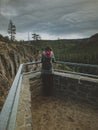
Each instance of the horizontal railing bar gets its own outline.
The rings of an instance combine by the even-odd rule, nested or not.
[[[13,105],[12,111],[9,122],[8,129],[9,130],[14,130],[15,125],[16,121],[17,112],[19,99],[20,95],[21,88],[22,76],[22,74],[19,81],[19,83],[16,93]]]
[[[98,68],[98,65],[89,64],[77,63],[67,62],[59,61],[54,62],[57,64],[61,64],[70,65],[79,66],[92,67]]]
[[[54,69],[54,71],[66,73],[79,75],[84,76],[93,77],[94,78],[98,78],[98,76],[96,75],[87,74],[85,73],[75,72],[63,70]]]
[[[39,64],[42,62],[40,61],[36,62],[33,62],[23,63],[24,66],[27,65]]]
[[[27,75],[32,73],[33,74],[37,72],[41,72],[41,70],[36,70],[28,72],[23,72],[23,75]]]

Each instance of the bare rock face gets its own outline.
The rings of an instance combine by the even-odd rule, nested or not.
[[[33,53],[34,49],[33,46],[29,45],[25,45],[17,43],[18,44],[12,43],[8,43],[0,42],[0,109],[1,109],[5,100],[7,95],[12,83],[14,78],[16,74],[20,64],[22,63],[29,62],[34,60],[34,51]]]

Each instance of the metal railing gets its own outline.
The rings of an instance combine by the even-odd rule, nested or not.
[[[23,64],[21,64],[16,75],[11,88],[9,92],[8,96],[6,100],[2,110],[0,114],[0,130],[13,130],[14,128],[16,113],[17,109],[16,111],[17,107],[17,105],[19,98],[20,87],[19,84],[21,81],[21,75]],[[16,97],[17,94],[17,99]]]
[[[0,130],[14,130],[16,118],[17,111],[19,99],[20,92],[21,86],[22,77],[22,73],[25,72],[24,69],[24,68],[29,65],[33,65],[41,63],[42,62],[35,62],[37,63],[33,62],[28,62],[30,63],[25,63],[20,65],[14,80],[8,95],[3,107],[0,114]]]
[[[98,65],[88,64],[78,63],[66,62],[61,61],[57,61],[54,63],[67,65],[80,66],[89,67],[98,68]]]
[[[62,65],[63,66],[62,69],[57,66],[57,68],[55,66],[54,69],[55,71],[58,71],[58,72],[63,72],[63,73],[70,73],[70,74],[83,75],[83,76],[94,77],[94,78],[98,78],[98,65],[93,65],[94,64],[72,63],[72,62],[62,62],[62,61],[56,61],[55,63],[59,65]],[[78,72],[76,71],[78,67],[80,67],[83,68],[85,70],[85,68],[91,69],[92,68],[94,69],[94,71],[96,71],[97,74],[91,74],[86,72],[86,71],[84,73],[79,71]],[[75,68],[73,70],[71,69],[71,70],[64,69],[64,66],[68,66],[70,69],[73,65]],[[96,70],[95,70],[96,69]]]
[[[20,65],[14,80],[10,90],[7,98],[5,102],[1,112],[0,115],[0,130],[14,130],[16,118],[18,105],[20,92],[21,86],[22,77],[22,73],[29,73],[30,70],[29,69],[30,64],[31,66],[35,65],[35,66],[41,63],[40,61],[38,62],[31,62],[25,63]],[[54,65],[56,64],[76,66],[90,67],[97,68],[98,70],[98,65],[83,64],[81,63],[74,63],[68,62],[56,61]],[[98,76],[96,75],[91,75],[82,73],[74,72],[63,70],[57,70],[59,69],[54,67],[54,70],[59,72],[72,73],[81,75],[90,76],[97,78],[98,78]],[[40,71],[41,67],[40,66],[38,71]],[[34,72],[37,70],[31,70],[31,72],[34,71]]]

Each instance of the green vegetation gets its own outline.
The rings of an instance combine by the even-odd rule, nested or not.
[[[35,49],[39,49],[42,50],[46,47],[44,46],[50,45],[52,47],[55,54],[56,60],[71,62],[81,63],[92,64],[98,64],[98,59],[97,61],[98,53],[98,44],[96,39],[96,42],[93,42],[92,38],[88,38],[90,39],[73,40],[53,40],[55,41],[51,40],[50,41],[48,40],[49,41],[40,40],[36,42],[32,41],[31,40],[31,45],[35,47]]]
[[[32,44],[35,48],[35,50],[38,49],[42,50],[46,47],[44,46],[50,45],[52,47],[55,54],[56,60],[69,62],[80,63],[89,64],[93,64],[97,65],[98,63],[98,34],[95,35],[89,38],[83,39],[64,40],[40,40],[36,42],[35,41],[31,41],[31,46]],[[75,68],[76,67],[70,67],[71,70],[77,71],[85,73],[96,74],[98,74],[98,69],[94,68],[83,67],[79,67]],[[60,66],[61,68],[63,67],[61,66]],[[66,70],[66,67],[65,68]]]

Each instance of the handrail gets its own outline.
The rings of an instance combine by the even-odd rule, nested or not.
[[[0,114],[0,130],[14,130],[15,123],[17,110],[18,106],[19,97],[21,85],[19,84],[21,84],[22,76],[22,70],[24,66],[29,65],[38,64],[42,62],[30,62],[26,63],[20,64],[19,68],[14,80],[8,95],[3,107]]]
[[[86,67],[97,68],[98,70],[98,65],[89,64],[77,63],[67,62],[59,61],[54,62],[57,64],[61,64],[70,66],[74,66],[79,67],[77,66],[82,67]],[[73,71],[66,71],[68,70],[64,71],[66,70],[54,69],[55,71],[59,71],[60,73],[60,71],[64,73],[64,72],[67,73],[73,74],[71,73],[78,75],[86,76],[91,77],[98,78],[98,75],[85,73]]]
[[[75,72],[64,70],[53,69],[55,70],[53,71],[64,73],[72,74],[84,76],[95,78],[98,78],[98,75],[87,74],[85,73]]]
[[[36,62],[31,62],[23,63],[23,66],[36,64],[40,64],[42,62],[40,61]]]
[[[60,64],[71,65],[78,66],[91,67],[98,68],[98,65],[88,64],[78,63],[66,62],[61,61],[57,61],[54,63]]]
[[[5,102],[2,110],[0,116],[0,130],[13,130],[9,128],[10,116],[11,118],[14,103],[16,96],[16,94],[19,88],[18,89],[18,85],[20,78],[22,70],[23,64],[21,64],[16,75],[11,88],[9,92],[8,96]],[[15,121],[15,117],[13,117],[14,122]],[[15,126],[14,125],[13,123],[11,127]],[[18,96],[17,98],[19,98]]]

